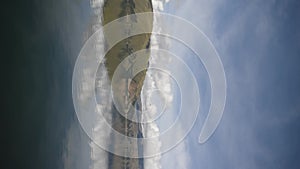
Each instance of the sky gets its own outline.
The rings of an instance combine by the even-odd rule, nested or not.
[[[300,156],[300,122],[300,68],[299,64],[300,44],[299,20],[300,14],[300,2],[293,0],[280,1],[272,0],[265,1],[209,0],[172,0],[164,6],[164,12],[182,17],[201,29],[211,41],[216,49],[223,64],[227,83],[227,97],[225,109],[222,120],[215,132],[209,140],[203,144],[198,144],[198,137],[208,110],[210,99],[209,79],[204,67],[195,57],[193,53],[185,49],[178,51],[197,76],[197,81],[200,87],[201,101],[200,113],[192,130],[182,143],[170,152],[163,154],[161,159],[163,168],[186,168],[197,169],[202,168],[213,169],[222,168],[226,169],[239,168],[271,169],[298,168]],[[1,85],[3,89],[4,100],[1,115],[3,119],[4,136],[2,140],[4,147],[3,153],[4,168],[48,168],[83,168],[89,165],[89,139],[82,130],[76,117],[72,101],[71,84],[73,70],[76,58],[83,44],[82,38],[90,17],[88,1],[37,1],[33,0],[28,2],[19,1],[7,2],[2,7],[1,13],[4,17],[2,29],[5,33],[3,37],[3,52],[1,66],[4,81]],[[178,28],[173,26],[174,32]]]
[[[298,86],[300,86],[299,65],[299,56],[300,34],[298,30],[299,22],[299,12],[300,3],[296,1],[227,1],[192,1],[169,3],[167,9],[169,13],[183,17],[197,26],[208,36],[216,48],[223,63],[227,82],[227,98],[226,105],[222,120],[213,136],[205,144],[198,144],[197,140],[205,115],[200,115],[194,127],[186,140],[186,151],[190,157],[188,168],[298,168],[300,155],[298,143],[300,139],[299,130],[300,106],[300,99]]]

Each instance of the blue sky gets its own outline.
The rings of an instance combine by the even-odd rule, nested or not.
[[[300,131],[300,97],[299,93],[300,79],[299,56],[300,52],[299,13],[300,1],[242,1],[232,0],[214,1],[191,0],[186,2],[172,1],[166,6],[166,12],[183,17],[197,26],[208,36],[215,46],[223,63],[227,79],[227,101],[222,121],[213,136],[203,146],[197,143],[198,136],[203,123],[204,113],[199,116],[196,124],[185,141],[189,157],[189,168],[206,168],[210,169],[225,168],[271,168],[298,168],[300,156]]]

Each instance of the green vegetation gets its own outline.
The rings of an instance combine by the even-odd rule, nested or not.
[[[151,34],[146,32],[145,34],[137,35],[123,40],[117,44],[106,54],[105,59],[106,60],[105,64],[108,71],[108,74],[111,80],[114,73],[118,65],[129,55],[137,51],[148,48]],[[104,25],[114,20],[127,15],[144,12],[151,12],[152,8],[151,1],[147,0],[106,0],[103,10],[103,23]],[[131,88],[130,96],[132,104],[140,97],[140,93],[142,88],[146,73],[146,70],[145,70],[138,73],[131,81],[130,85],[135,86]],[[150,53],[144,56],[145,61],[143,63],[147,68]],[[153,17],[149,17],[149,23],[142,26],[150,26],[152,30]],[[128,71],[132,71],[133,66],[134,68],[135,61],[133,58],[131,64],[131,69],[128,69]],[[122,91],[122,94],[128,93],[128,91]],[[106,36],[105,39],[110,38]]]

